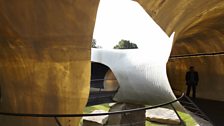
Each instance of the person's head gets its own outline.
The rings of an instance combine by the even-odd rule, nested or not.
[[[189,69],[191,70],[189,71],[194,71],[194,67],[192,66],[191,65]]]

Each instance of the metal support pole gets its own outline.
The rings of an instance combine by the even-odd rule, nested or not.
[[[60,122],[57,117],[54,117],[54,118],[56,122],[57,126],[62,126]]]
[[[186,126],[185,122],[183,121],[178,113],[172,103],[170,105],[178,117],[180,121],[180,123],[182,126]]]

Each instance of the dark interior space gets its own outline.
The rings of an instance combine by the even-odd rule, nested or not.
[[[91,65],[91,87],[96,88],[103,88],[103,84],[105,75],[106,73],[109,69],[110,68],[105,65],[98,63],[92,62]]]

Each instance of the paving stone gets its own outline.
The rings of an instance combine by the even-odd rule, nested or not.
[[[102,126],[106,123],[108,119],[108,115],[103,115],[101,116],[95,116],[83,117],[83,125],[81,126]],[[93,114],[94,113],[106,113],[106,111],[102,110],[95,110],[91,113]]]
[[[126,124],[127,126],[131,125],[129,126],[145,126],[145,111],[139,111],[135,112],[131,112],[123,114],[109,115],[107,125],[122,125]],[[111,107],[109,111],[111,112],[118,111],[134,109],[143,107],[145,106],[140,105],[136,105],[124,103],[117,103],[115,104]]]
[[[162,123],[167,124],[180,124],[180,121],[178,117],[174,111],[175,110],[171,110],[166,108],[154,108],[156,109],[151,109],[146,111],[146,120],[154,122]]]

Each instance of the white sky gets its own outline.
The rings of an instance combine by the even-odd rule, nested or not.
[[[132,42],[137,44],[140,49],[149,49],[149,47],[154,50],[158,50],[158,49],[165,53],[169,52],[171,47],[172,43],[167,40],[168,36],[163,32],[159,26],[155,24],[155,23],[138,3],[130,0],[101,0],[99,6],[96,21],[94,33],[93,38],[96,39],[97,45],[101,46],[103,48],[107,49],[111,49],[122,39],[130,40]]]

